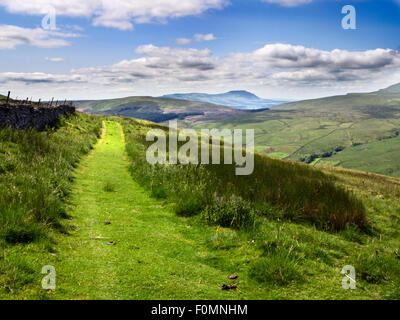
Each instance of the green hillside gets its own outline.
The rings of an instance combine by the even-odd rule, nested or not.
[[[58,127],[45,131],[0,129],[0,218],[0,299],[284,299],[399,299],[400,258],[400,218],[399,214],[400,180],[393,178],[341,169],[325,169],[321,171],[305,165],[274,160],[261,155],[256,156],[254,176],[236,177],[232,165],[195,166],[150,166],[145,159],[148,144],[144,138],[149,129],[166,129],[150,122],[118,117],[97,117],[78,114],[62,121]],[[42,289],[41,282],[44,275],[40,273],[44,265],[54,266],[57,271],[57,287],[53,292]],[[357,273],[357,290],[343,290],[341,269],[346,265],[354,266]],[[232,290],[221,290],[222,285],[230,285]],[[238,279],[227,279],[235,273]],[[100,137],[101,120],[104,128]]]
[[[190,101],[166,98],[140,97],[127,97],[129,98],[93,101],[77,101],[76,105],[79,110],[91,113],[129,117],[137,118],[151,121],[161,123],[174,119],[184,120],[190,123],[213,121],[217,121],[235,118],[252,113],[224,106],[202,102]]]
[[[204,127],[251,128],[256,130],[256,147],[258,151],[278,158],[305,162],[310,164],[335,165],[400,177],[400,172],[397,160],[400,156],[400,146],[398,137],[400,130],[400,94],[382,92],[363,94],[353,94],[291,103],[283,105],[236,119],[193,126],[198,129]],[[362,158],[368,155],[368,159]]]
[[[179,119],[182,125],[196,129],[209,128],[250,128],[256,130],[256,146],[258,151],[275,158],[298,161],[316,165],[340,166],[400,177],[400,171],[396,160],[400,157],[399,137],[400,127],[400,84],[372,93],[358,93],[290,103],[273,107],[269,110],[247,111],[207,103],[174,99],[143,97],[132,97],[121,99],[94,101],[82,101],[77,103],[79,110],[106,115],[114,115],[144,119],[165,124],[168,120]],[[384,155],[383,150],[389,152]]]
[[[394,94],[400,94],[400,84],[396,84],[380,91],[381,93]]]

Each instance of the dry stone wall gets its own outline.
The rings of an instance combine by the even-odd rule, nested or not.
[[[55,107],[51,107],[45,106],[41,107],[29,105],[18,105],[0,104],[0,127],[11,127],[16,129],[33,128],[41,129],[56,122],[61,116],[67,116],[75,113],[75,107],[68,105],[62,105]]]

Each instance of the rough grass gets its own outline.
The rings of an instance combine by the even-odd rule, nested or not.
[[[283,209],[268,203],[252,204],[252,208],[265,213],[255,217],[257,228],[229,228],[205,225],[202,216],[180,217],[173,213],[171,202],[178,202],[172,196],[168,182],[139,185],[130,178],[127,168],[131,160],[124,158],[124,147],[118,126],[112,124],[107,138],[86,158],[79,168],[74,185],[72,219],[70,223],[73,228],[70,235],[54,231],[54,242],[44,239],[27,244],[7,245],[0,253],[0,299],[206,299],[399,299],[400,266],[400,203],[400,183],[397,179],[346,170],[324,169],[324,174],[343,187],[352,191],[364,202],[373,233],[363,233],[355,226],[336,233],[319,230],[309,223],[300,223],[286,216]],[[57,267],[57,291],[45,293],[41,288],[41,267],[48,264]],[[340,272],[345,265],[356,266],[357,290],[343,290],[341,284],[343,276]],[[221,285],[230,281],[227,277],[235,273],[239,275],[238,290],[222,291]],[[204,169],[202,178],[191,185],[181,198],[186,198],[191,192],[194,196],[209,171]],[[104,192],[103,187],[109,180],[119,187],[116,193]],[[137,122],[137,133],[150,126],[142,122]],[[151,198],[148,189],[158,190],[159,199]],[[118,241],[116,246],[108,246],[107,241]],[[197,212],[195,204],[182,210],[188,212],[190,207]],[[104,221],[111,221],[111,225],[104,226]],[[136,134],[132,127],[130,134]]]
[[[255,169],[253,174],[249,176],[235,176],[235,165],[191,165],[187,166],[149,165],[146,160],[146,150],[149,144],[145,139],[146,132],[154,127],[131,119],[123,121],[127,144],[127,151],[132,161],[131,170],[135,178],[150,189],[154,196],[161,198],[170,198],[177,203],[176,212],[181,215],[193,216],[202,212],[206,221],[224,226],[234,225],[238,228],[251,215],[248,210],[236,210],[231,198],[236,198],[240,203],[247,202],[249,206],[255,207],[258,215],[268,215],[270,211],[265,211],[266,207],[280,208],[285,219],[308,222],[323,230],[338,231],[353,225],[363,230],[368,229],[368,224],[364,206],[351,192],[337,185],[334,178],[307,166],[289,162],[274,160],[258,154],[255,155]]]
[[[61,228],[60,218],[66,218],[65,198],[68,194],[73,176],[73,170],[82,156],[88,153],[99,135],[101,124],[99,119],[80,114],[61,120],[56,127],[40,131],[30,129],[24,130],[0,129],[0,240],[9,243],[28,243],[46,236],[47,228]]]

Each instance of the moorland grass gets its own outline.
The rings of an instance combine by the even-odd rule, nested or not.
[[[107,123],[108,134],[84,160],[76,171],[68,212],[71,217],[69,234],[60,233],[57,229],[49,229],[52,240],[43,239],[27,244],[7,244],[0,254],[0,299],[385,299],[400,299],[399,288],[400,209],[399,205],[400,183],[397,179],[349,171],[324,169],[324,173],[344,188],[352,189],[364,203],[373,230],[372,234],[360,232],[355,226],[336,233],[322,231],[309,223],[299,223],[284,216],[284,210],[268,203],[254,203],[242,198],[244,208],[249,201],[252,208],[260,207],[265,214],[255,217],[257,228],[227,228],[216,225],[207,226],[202,215],[180,217],[173,212],[175,198],[163,184],[153,184],[157,197],[149,191],[152,185],[142,182],[143,187],[131,179],[128,170],[131,160],[125,157],[123,142],[118,124]],[[57,268],[57,290],[45,292],[41,287],[41,267],[50,264]],[[341,285],[343,276],[340,272],[345,265],[356,266],[357,290],[344,290]],[[186,191],[181,198],[188,198],[192,189],[194,205],[189,206],[196,213],[196,189],[210,172],[201,167],[201,178]],[[134,135],[154,125],[130,121],[130,134]],[[221,284],[230,283],[228,276],[235,273],[240,277],[232,283],[238,286],[238,290],[222,291]],[[223,205],[238,199],[211,195]],[[115,187],[115,192],[106,192],[103,187],[111,182]],[[232,217],[241,210],[228,209]],[[110,241],[117,241],[115,246],[106,245]],[[183,212],[190,210],[182,204]],[[114,121],[126,121],[114,117]],[[144,148],[140,143],[137,148]]]
[[[46,236],[47,230],[51,228],[61,228],[61,219],[67,216],[64,201],[69,192],[73,176],[73,171],[82,156],[88,153],[99,136],[101,125],[101,121],[97,118],[79,114],[62,119],[55,127],[40,131],[34,129],[18,130],[7,128],[0,129],[0,240],[11,244],[20,243],[28,243]]]
[[[243,226],[251,224],[253,214],[267,216],[270,212],[271,207],[280,209],[284,218],[299,222],[308,222],[323,230],[336,231],[343,230],[350,226],[354,226],[362,230],[367,230],[368,226],[364,205],[351,192],[335,184],[334,178],[308,166],[271,159],[255,153],[255,169],[253,174],[249,176],[236,176],[234,165],[151,165],[146,162],[146,151],[149,144],[146,140],[147,131],[155,127],[141,122],[125,119],[123,123],[127,144],[127,152],[131,159],[131,170],[134,177],[144,185],[150,189],[153,195],[159,198],[171,198],[176,204],[176,212],[181,215],[191,216],[202,213],[206,221],[212,224],[218,224],[222,226],[239,228]],[[166,130],[163,126],[157,127]]]

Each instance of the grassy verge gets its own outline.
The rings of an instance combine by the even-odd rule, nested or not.
[[[248,297],[274,299],[399,299],[399,291],[396,285],[400,278],[400,270],[398,230],[400,221],[398,200],[399,182],[389,183],[390,178],[384,177],[377,178],[369,177],[363,179],[375,184],[367,190],[385,189],[385,198],[375,194],[366,194],[362,178],[352,171],[344,177],[336,171],[317,171],[302,165],[286,163],[257,156],[255,174],[249,178],[233,177],[234,169],[229,166],[149,166],[144,158],[148,144],[144,140],[145,133],[154,126],[141,121],[123,120],[127,143],[127,150],[131,160],[131,171],[134,178],[151,191],[153,197],[174,203],[175,212],[184,216],[196,226],[204,225],[204,221],[215,226],[216,234],[206,241],[206,245],[213,253],[213,266],[230,266],[244,276],[239,289],[248,293]],[[345,291],[341,286],[341,269],[349,264],[356,268],[358,290]],[[366,227],[366,216],[371,220],[367,234],[361,230]],[[310,208],[314,214],[307,214]]]
[[[255,215],[268,216],[277,214],[289,220],[308,222],[323,230],[337,231],[352,226],[366,231],[368,225],[363,204],[349,191],[342,187],[335,184],[334,178],[308,166],[271,159],[258,154],[255,155],[255,169],[253,174],[249,176],[235,176],[235,165],[180,165],[176,166],[160,165],[153,166],[147,163],[146,156],[146,151],[150,143],[146,142],[146,133],[153,127],[130,120],[125,120],[124,125],[127,142],[127,151],[132,160],[132,172],[136,179],[148,187],[155,196],[161,198],[170,198],[177,203],[176,212],[181,215],[195,215],[201,213],[208,222],[217,224],[224,227],[232,227],[239,228],[253,223]]]
[[[46,243],[49,232],[53,230],[63,231],[62,219],[67,217],[65,202],[66,197],[69,193],[73,176],[73,171],[82,156],[87,154],[99,136],[101,125],[100,119],[81,114],[77,114],[66,119],[61,119],[56,127],[40,131],[28,129],[24,130],[0,129],[0,245],[3,249],[3,255],[0,255],[0,271],[6,277],[1,277],[0,285],[11,290],[25,273],[29,273],[29,268],[25,268],[24,258],[18,255],[11,259],[5,256],[5,248],[37,242]],[[20,273],[15,271],[20,269]]]

